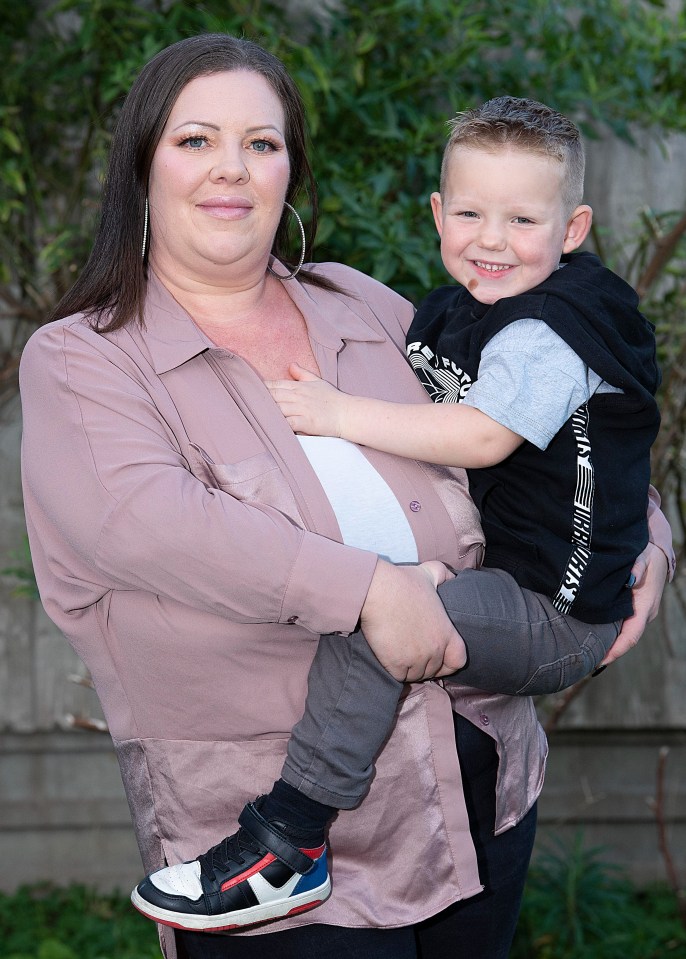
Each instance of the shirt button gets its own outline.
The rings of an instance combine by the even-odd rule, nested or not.
[[[418,501],[414,500],[410,502],[409,506],[411,511],[416,512],[420,511],[421,509],[421,503]]]
[[[293,615],[288,618],[286,622],[291,625],[296,624],[298,620],[298,616],[297,615]]]
[[[481,713],[479,717],[480,721],[481,721],[482,725],[487,726],[491,723],[490,722],[489,718],[486,714],[482,713]]]

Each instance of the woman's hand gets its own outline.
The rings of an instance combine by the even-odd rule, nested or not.
[[[632,572],[636,580],[632,590],[634,612],[631,617],[625,619],[620,633],[601,665],[607,666],[626,653],[637,644],[647,624],[656,618],[669,569],[666,556],[660,548],[649,542],[644,550],[635,561]]]
[[[397,566],[379,559],[361,614],[361,625],[368,643],[379,661],[393,677],[402,682],[412,682],[451,674],[465,665],[466,659],[465,645],[453,626],[436,591],[437,586],[454,576],[441,562],[433,561],[416,566]]]
[[[350,398],[330,384],[295,363],[289,366],[289,372],[293,379],[266,382],[265,384],[295,433],[339,437],[343,436],[343,421],[347,402]]]

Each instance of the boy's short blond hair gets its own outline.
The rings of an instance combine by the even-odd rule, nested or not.
[[[562,199],[569,213],[582,202],[584,184],[585,156],[580,131],[572,121],[543,104],[532,99],[501,96],[486,102],[477,108],[459,113],[449,123],[451,131],[444,153],[441,171],[440,190],[443,197],[451,156],[457,147],[492,150],[508,146],[535,154],[552,157],[564,164]]]

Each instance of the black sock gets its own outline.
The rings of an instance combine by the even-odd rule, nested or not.
[[[266,820],[276,820],[284,823],[296,833],[307,832],[315,833],[315,841],[324,842],[326,827],[337,811],[335,807],[324,804],[312,799],[280,778],[275,783],[270,793],[266,795],[260,807],[260,813]]]

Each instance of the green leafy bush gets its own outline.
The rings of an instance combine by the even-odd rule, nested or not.
[[[13,595],[31,599],[39,599],[39,594],[31,559],[28,537],[24,537],[21,549],[11,553],[9,558],[12,565],[0,570],[0,580],[6,580],[12,587]]]
[[[598,857],[598,850],[584,851],[579,844],[571,850],[561,848],[539,858],[532,868],[511,959],[686,959],[686,931],[680,923],[674,894],[661,886],[639,892]],[[0,936],[2,959],[161,959],[155,925],[136,913],[126,897],[115,894],[105,895],[79,885],[63,888],[44,886],[25,887],[10,895],[0,895]]]
[[[559,843],[537,855],[529,874],[522,911],[511,959],[671,959],[686,959],[686,930],[680,921],[677,902],[674,893],[666,887],[659,886],[637,891],[618,867],[603,860],[601,849],[585,848],[580,835],[571,848]]]
[[[663,3],[638,0],[501,0],[496,17],[488,0],[341,0],[328,15],[288,17],[288,4],[243,0],[58,0],[28,0],[9,6],[0,37],[0,247],[0,316],[24,322],[23,335],[43,320],[47,309],[70,284],[85,258],[95,218],[104,158],[118,105],[138,70],[157,50],[182,37],[209,30],[221,30],[255,39],[282,57],[302,88],[313,135],[315,164],[324,208],[318,255],[356,265],[415,299],[444,278],[427,198],[436,185],[447,117],[488,97],[506,92],[537,97],[576,117],[591,135],[607,127],[628,138],[632,124],[650,125],[657,130],[686,129],[686,88],[681,80],[686,41],[683,9],[670,14]],[[21,349],[22,335],[13,336],[11,353]]]
[[[160,959],[161,955],[156,926],[135,911],[126,897],[115,894],[101,894],[79,885],[64,888],[45,885],[20,888],[14,895],[0,895],[0,941],[2,945],[2,959]]]

